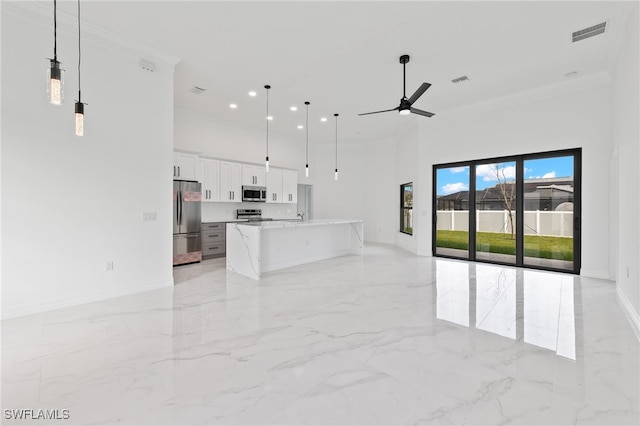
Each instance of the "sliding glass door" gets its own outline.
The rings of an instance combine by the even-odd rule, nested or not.
[[[460,258],[470,260],[579,273],[580,267],[580,175],[581,149],[559,151],[437,165],[433,169],[434,194],[433,207],[433,255]]]
[[[469,254],[469,190],[470,166],[461,166],[459,167],[444,167],[436,169],[434,176],[437,190],[436,205],[436,225],[434,247],[435,253],[450,257],[468,258]]]
[[[497,162],[477,163],[475,167],[475,226],[476,248],[475,259],[508,264],[516,263],[516,173],[516,161]]]
[[[524,265],[533,266],[550,267],[556,269],[573,270],[574,252],[574,195],[575,191],[574,156],[546,156],[524,160],[525,177],[524,182],[524,205],[525,209],[524,222]]]

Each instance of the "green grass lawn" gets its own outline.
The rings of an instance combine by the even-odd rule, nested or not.
[[[530,257],[573,261],[573,239],[564,237],[535,236],[525,235],[524,239],[525,249],[524,257]],[[515,240],[511,239],[511,234],[478,232],[476,244],[479,251],[515,255]],[[468,250],[468,232],[464,231],[447,231],[439,230],[436,235],[437,243],[437,247]]]

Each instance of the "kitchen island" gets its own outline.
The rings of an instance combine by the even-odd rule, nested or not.
[[[254,279],[259,279],[263,273],[298,265],[348,254],[363,255],[363,224],[361,220],[328,219],[324,220],[247,222],[241,223],[227,223],[226,234],[226,245],[227,255],[226,260],[227,270],[241,274]]]

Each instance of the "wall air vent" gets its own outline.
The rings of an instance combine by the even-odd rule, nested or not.
[[[578,41],[598,35],[604,33],[606,29],[606,22],[601,23],[572,33],[572,42],[574,43]]]
[[[202,94],[206,89],[197,86],[193,86],[193,87],[189,89],[190,92],[196,94]]]
[[[139,63],[139,65],[143,70],[151,72],[155,72],[156,68],[156,65],[153,63],[147,60],[141,59]]]
[[[464,75],[464,76],[459,77],[452,80],[450,81],[455,84],[465,82],[470,80],[468,76]]]

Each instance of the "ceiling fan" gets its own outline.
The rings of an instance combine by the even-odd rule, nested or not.
[[[405,55],[400,56],[399,61],[403,66],[403,97],[401,98],[399,106],[395,108],[386,110],[358,114],[359,116],[394,111],[398,110],[400,115],[408,115],[412,113],[428,117],[433,117],[434,113],[429,112],[412,107],[412,106],[418,99],[432,84],[424,82],[413,94],[410,98],[406,98],[406,63],[410,61],[410,56],[405,54]]]

